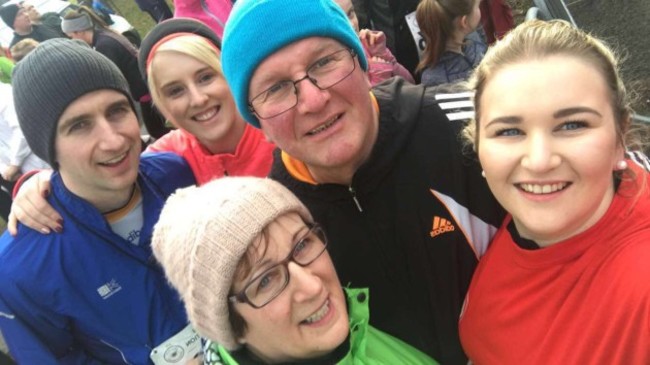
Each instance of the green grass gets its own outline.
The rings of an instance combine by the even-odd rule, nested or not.
[[[112,7],[117,13],[128,20],[139,33],[142,38],[153,28],[155,24],[150,16],[146,13],[140,10],[134,0],[107,0],[106,3]],[[166,0],[173,12],[173,4],[171,0]]]

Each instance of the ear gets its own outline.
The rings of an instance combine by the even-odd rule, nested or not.
[[[368,88],[368,90],[370,90],[372,89],[372,85],[369,78],[369,69],[363,72],[365,82]],[[370,62],[368,59],[368,68],[370,68]]]
[[[465,31],[463,32],[467,32],[471,29],[470,28],[467,15],[463,15],[463,16],[458,17],[453,21],[458,23],[454,24],[456,25],[458,29]]]

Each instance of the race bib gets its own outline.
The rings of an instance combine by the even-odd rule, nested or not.
[[[406,14],[405,19],[415,42],[416,48],[418,52],[419,57],[421,58],[425,47],[425,41],[421,34],[419,26],[416,19],[416,11]]]
[[[192,327],[189,325],[178,333],[165,341],[151,351],[150,357],[154,364],[159,365],[181,365],[194,358],[201,352],[201,341],[200,337]]]

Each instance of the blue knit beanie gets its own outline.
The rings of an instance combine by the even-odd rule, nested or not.
[[[260,129],[259,120],[250,112],[248,105],[250,80],[256,69],[266,58],[287,45],[308,37],[325,37],[334,39],[356,51],[362,69],[367,71],[367,63],[362,45],[343,10],[332,0],[238,0],[232,10],[224,31],[222,53],[222,68],[235,100],[239,112],[247,122]]]

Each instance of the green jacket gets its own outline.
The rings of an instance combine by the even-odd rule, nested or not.
[[[352,289],[345,289],[347,295],[349,318],[350,322],[349,351],[337,364],[342,365],[392,365],[397,364],[420,365],[437,365],[438,363],[420,351],[398,339],[380,331],[369,325],[368,289]],[[230,365],[240,365],[226,349],[216,344],[208,342],[205,348],[204,365],[215,365],[219,364]]]
[[[0,82],[9,84],[11,83],[12,73],[14,67],[14,63],[6,57],[0,56]]]

